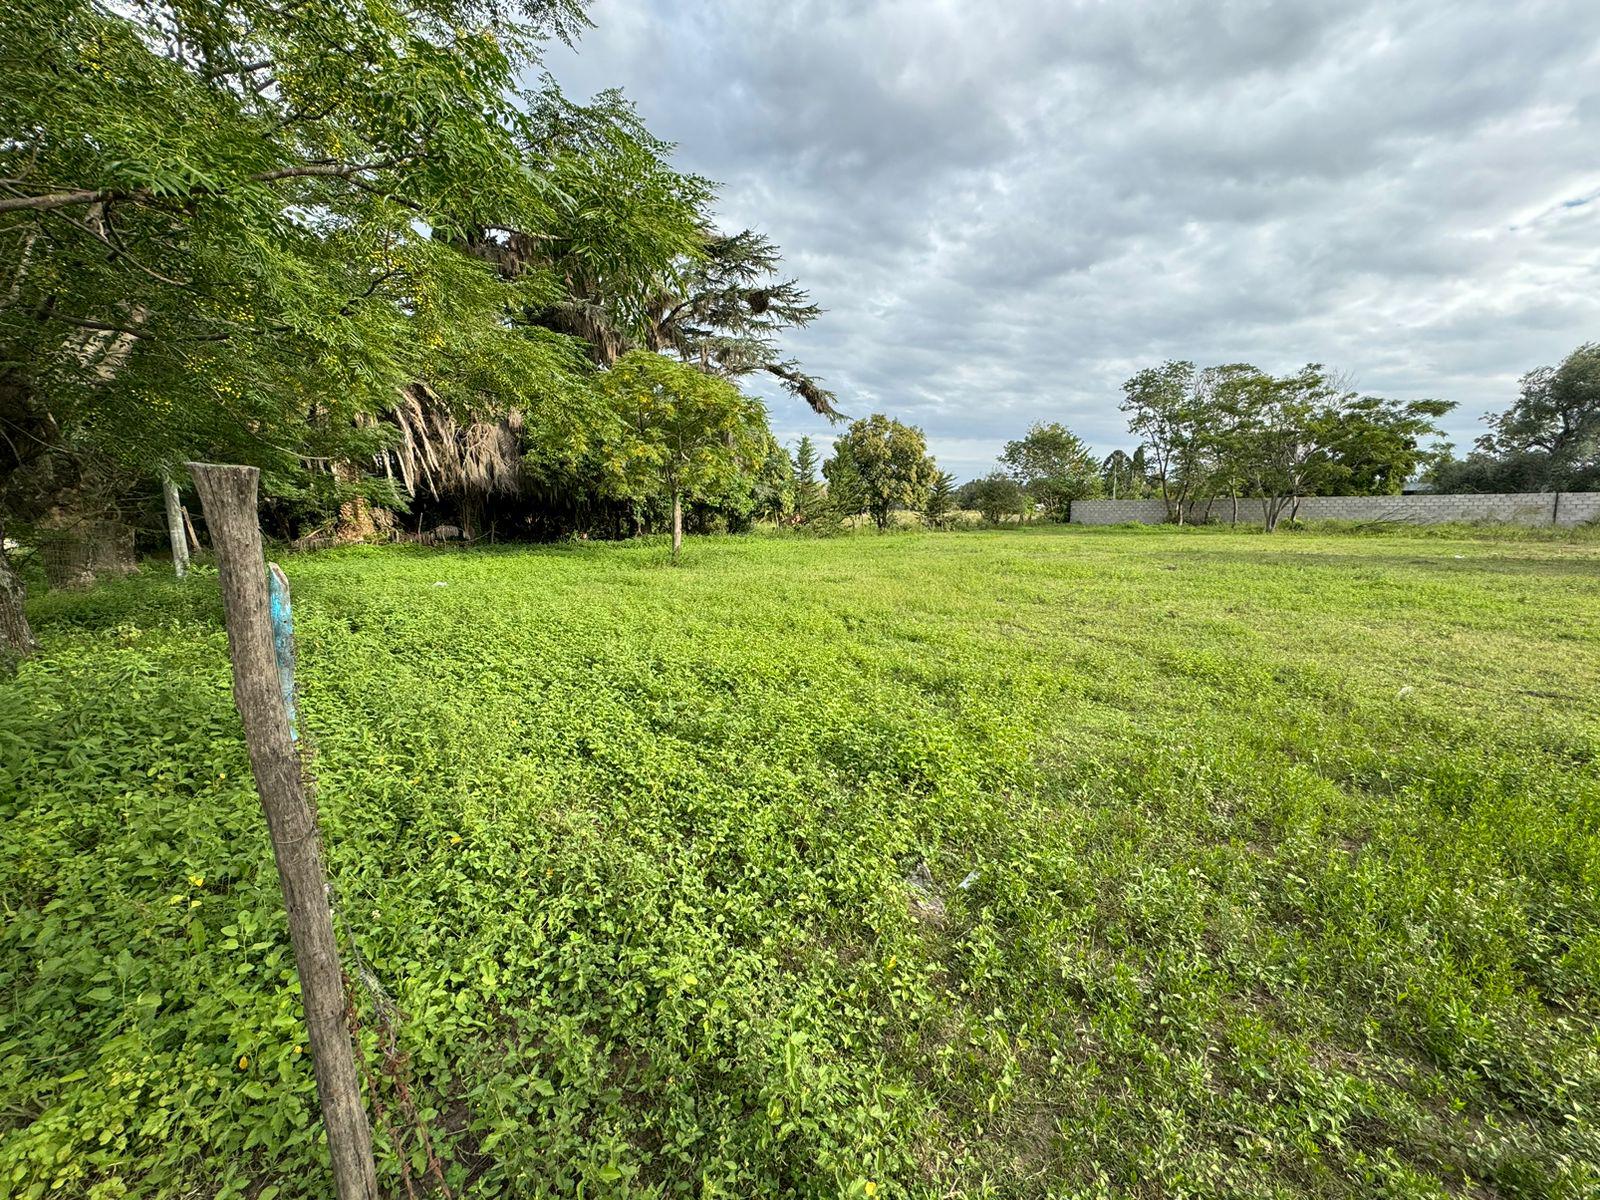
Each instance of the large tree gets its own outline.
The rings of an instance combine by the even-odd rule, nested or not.
[[[795,519],[801,523],[811,520],[817,515],[823,501],[823,488],[818,476],[820,460],[814,443],[809,436],[802,436],[796,445],[793,457],[794,477],[794,498],[793,509]]]
[[[1138,447],[1133,456],[1121,449],[1114,450],[1103,459],[1099,466],[1102,489],[1111,499],[1129,499],[1138,497],[1144,485],[1142,447]]]
[[[853,474],[859,483],[864,503],[861,510],[869,514],[880,532],[886,529],[895,508],[920,508],[939,470],[928,455],[923,431],[878,413],[853,422],[847,433],[836,442],[833,457],[822,469],[832,485],[840,474]]]
[[[994,472],[962,486],[960,493],[963,506],[976,509],[987,523],[998,525],[1008,517],[1020,515],[1028,503],[1027,494],[1012,476],[1004,472]]]
[[[1315,363],[1290,376],[1276,377],[1243,365],[1215,369],[1215,418],[1209,422],[1217,473],[1263,502],[1267,531],[1275,531],[1284,515],[1292,513],[1302,497],[1319,494],[1383,494],[1396,492],[1432,453],[1422,445],[1422,438],[1439,435],[1434,421],[1453,405],[1435,400],[1404,402],[1359,394],[1343,386],[1341,380]]]
[[[928,527],[935,529],[944,529],[950,524],[956,505],[956,489],[954,476],[950,472],[938,471],[930,486],[921,512]]]
[[[0,10],[5,69],[0,108],[0,526],[0,542],[57,513],[148,488],[183,459],[222,458],[261,465],[268,508],[304,516],[339,513],[370,529],[369,503],[452,502],[469,525],[491,498],[600,482],[570,477],[598,422],[592,374],[634,348],[662,349],[725,379],[762,370],[823,413],[832,397],[777,350],[777,332],[817,313],[793,281],[777,277],[777,251],[759,234],[720,235],[710,226],[711,184],[678,171],[617,93],[574,105],[548,80],[524,87],[546,39],[573,37],[584,23],[581,0],[295,0],[137,0],[111,8],[89,0],[43,0]],[[27,648],[16,578],[0,558],[0,636]]]
[[[1087,445],[1060,423],[1035,423],[1022,439],[1007,441],[999,460],[1051,520],[1066,520],[1070,502],[1096,495],[1100,486],[1099,467]]]
[[[308,0],[287,6],[264,0],[138,0],[112,9],[89,0],[43,0],[0,9],[6,76],[0,95],[0,341],[0,517],[8,531],[190,457],[215,456],[262,465],[268,487],[302,487],[307,470],[369,458],[387,436],[371,419],[418,379],[445,396],[463,387],[509,400],[582,386],[581,361],[558,335],[514,326],[501,315],[560,290],[547,272],[507,283],[456,245],[482,228],[537,230],[551,219],[554,179],[528,167],[518,78],[548,36],[571,36],[583,19],[574,0],[529,0],[501,8],[466,0]]]
[[[1557,367],[1541,367],[1523,376],[1518,400],[1506,411],[1484,417],[1491,430],[1477,440],[1475,450],[1464,460],[1443,460],[1435,470],[1434,481],[1441,489],[1480,492],[1506,491],[1581,490],[1600,488],[1600,343],[1586,343],[1569,354]]]
[[[1123,384],[1124,399],[1119,408],[1128,415],[1130,432],[1140,439],[1170,520],[1182,524],[1188,504],[1205,484],[1212,439],[1211,421],[1215,411],[1211,400],[1212,374],[1187,361],[1170,360],[1159,367],[1143,369]]]

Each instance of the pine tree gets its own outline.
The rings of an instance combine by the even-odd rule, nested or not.
[[[954,477],[950,472],[939,471],[931,484],[923,515],[926,522],[930,528],[943,529],[948,527],[951,515],[955,507],[955,490]]]
[[[809,436],[803,436],[796,446],[794,460],[794,512],[797,523],[805,523],[816,517],[823,498],[822,487],[817,478],[818,458],[816,448]]]

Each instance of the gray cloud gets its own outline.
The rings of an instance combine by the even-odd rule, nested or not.
[[[1477,433],[1480,413],[1509,403],[1519,374],[1600,335],[1600,10],[1591,0],[1301,0],[1147,0],[1143,2],[804,0],[779,6],[718,1],[600,0],[578,51],[553,53],[549,68],[575,94],[621,85],[655,131],[679,144],[678,163],[723,183],[722,218],[768,231],[828,315],[791,339],[792,351],[836,389],[847,413],[881,410],[922,425],[944,464],[967,476],[987,469],[1000,446],[1035,420],[1062,420],[1105,451],[1128,440],[1116,406],[1124,377],[1166,357],[1252,362],[1281,371],[1311,360],[1339,367],[1372,392],[1460,401],[1449,431],[1464,446]],[[829,432],[791,401],[772,396],[774,427],[785,437]]]

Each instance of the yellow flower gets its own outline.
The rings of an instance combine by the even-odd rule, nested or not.
[[[869,1197],[875,1196],[878,1190],[877,1184],[873,1181],[868,1180],[864,1186],[864,1194]]]
[[[297,1043],[293,1048],[292,1053],[297,1057],[302,1055],[303,1051],[303,1047]]]
[[[247,1068],[249,1064],[249,1057],[246,1055],[241,1055],[238,1061],[238,1067],[242,1070]]]
[[[458,835],[451,835],[450,840],[450,844],[457,845],[462,842],[462,838]]]
[[[196,875],[192,874],[187,877],[191,885],[196,888],[200,888],[204,886],[205,879],[203,875]]]

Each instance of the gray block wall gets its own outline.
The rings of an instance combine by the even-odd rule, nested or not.
[[[1600,492],[1573,492],[1565,493],[1538,493],[1329,497],[1307,497],[1300,500],[1295,516],[1302,521],[1336,520],[1409,522],[1413,523],[1488,522],[1570,527],[1600,520]],[[1069,518],[1074,524],[1105,525],[1128,523],[1157,524],[1167,521],[1167,505],[1160,499],[1075,501]],[[1185,521],[1194,524],[1230,522],[1234,504],[1228,499],[1195,502],[1186,507]],[[1259,500],[1239,500],[1238,519],[1241,523],[1265,524],[1264,503]]]

